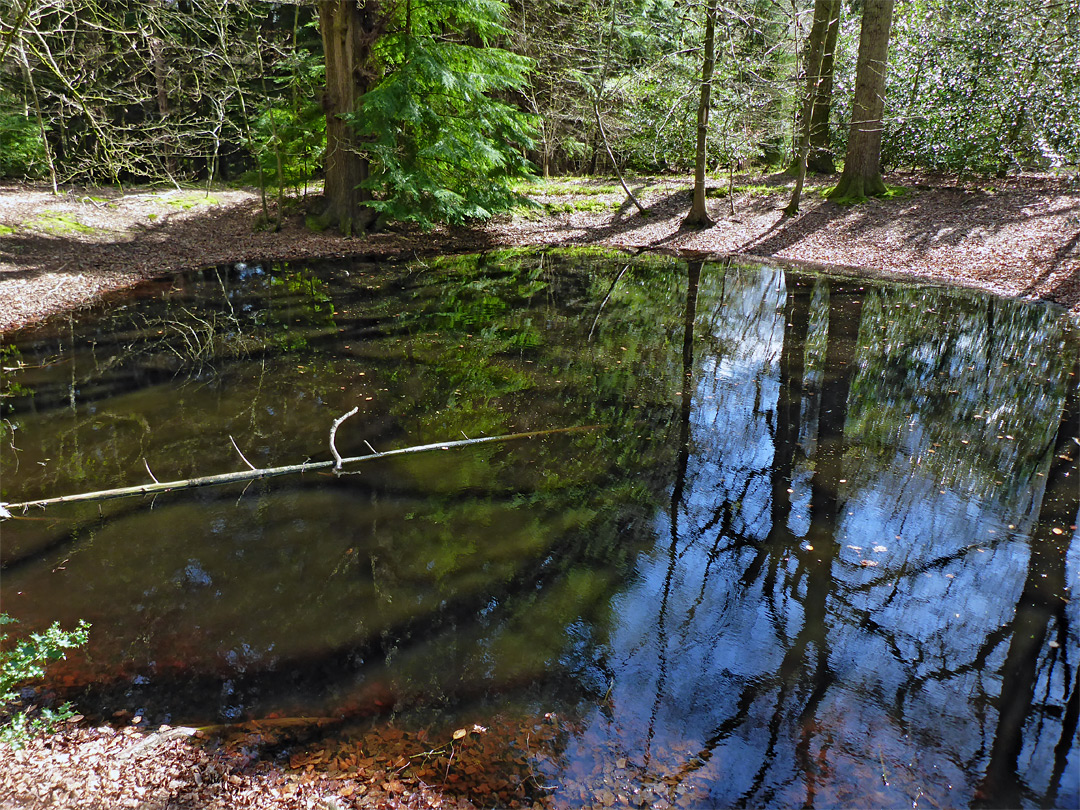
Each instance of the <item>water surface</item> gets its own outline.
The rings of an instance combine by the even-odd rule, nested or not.
[[[774,269],[599,252],[504,252],[396,265],[349,264],[234,265],[150,285],[110,305],[19,333],[4,346],[3,502],[244,469],[245,459],[260,467],[327,459],[332,420],[359,405],[336,435],[341,454],[548,428],[597,424],[591,431],[372,462],[346,475],[315,474],[31,513],[3,524],[3,609],[30,627],[85,618],[95,625],[88,650],[54,675],[92,712],[132,711],[156,722],[215,723],[277,715],[379,718],[415,725],[556,713],[564,730],[532,763],[560,804],[587,803],[618,769],[619,787],[681,806],[1076,806],[1080,799],[1077,604],[1070,596],[1080,570],[1077,339],[1058,310],[964,292],[821,278]]]

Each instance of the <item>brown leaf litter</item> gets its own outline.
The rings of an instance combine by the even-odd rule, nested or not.
[[[801,215],[791,219],[781,214],[789,194],[784,177],[738,178],[735,195],[708,200],[715,227],[698,231],[679,230],[690,202],[687,180],[680,178],[645,179],[631,183],[649,212],[642,217],[624,197],[595,181],[574,181],[574,185],[601,193],[567,194],[568,184],[554,181],[548,194],[539,183],[531,196],[542,207],[467,228],[440,228],[426,234],[414,228],[350,238],[307,230],[301,205],[294,203],[278,232],[257,228],[262,210],[257,192],[245,190],[161,190],[69,189],[56,198],[46,188],[23,185],[0,186],[0,333],[85,304],[146,279],[217,264],[358,256],[375,259],[481,251],[513,245],[563,246],[596,245],[635,250],[655,250],[695,257],[741,256],[842,272],[975,287],[1004,295],[1053,301],[1080,317],[1080,189],[1075,182],[1039,174],[992,181],[966,181],[911,174],[890,176],[887,181],[906,190],[901,196],[842,207],[821,198],[822,180],[809,183]],[[724,196],[727,184],[718,184],[712,193]]]

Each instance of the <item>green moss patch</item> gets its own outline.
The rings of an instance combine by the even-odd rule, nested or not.
[[[876,199],[895,199],[904,197],[912,193],[913,189],[902,186],[889,186],[883,194],[874,195]],[[860,195],[856,196],[844,197],[831,199],[831,201],[842,206],[851,206],[860,204],[865,202],[870,198],[865,195]],[[825,198],[828,199],[834,188],[826,186],[821,189],[819,193]]]
[[[39,214],[29,219],[24,223],[26,227],[42,232],[59,235],[73,233],[91,234],[96,233],[96,229],[81,222],[72,215],[64,213],[56,214]]]
[[[173,198],[166,201],[167,205],[186,211],[199,206],[208,205],[219,205],[221,201],[216,197],[202,193],[194,193]]]
[[[519,184],[515,189],[518,193],[530,195],[557,196],[593,196],[622,193],[619,185],[603,184],[591,179],[567,177],[556,180],[536,180]]]
[[[618,207],[619,203],[597,200],[584,199],[586,200],[575,200],[563,202],[543,203],[542,208],[546,214],[570,213],[578,211],[591,211],[596,212],[612,210]]]

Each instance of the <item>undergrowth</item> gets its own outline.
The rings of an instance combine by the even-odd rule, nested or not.
[[[67,702],[55,708],[41,707],[24,711],[15,708],[20,698],[20,687],[44,676],[46,663],[66,658],[66,650],[77,648],[85,644],[88,639],[89,624],[81,620],[74,631],[63,631],[55,621],[44,633],[31,633],[27,638],[9,638],[7,633],[0,629],[0,743],[19,747],[34,734],[53,731],[58,724],[74,716],[74,711]],[[0,614],[0,627],[17,622],[6,614]]]

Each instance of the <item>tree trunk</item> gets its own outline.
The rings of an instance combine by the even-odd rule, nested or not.
[[[880,154],[887,57],[894,4],[894,0],[866,0],[863,13],[856,73],[856,84],[846,161],[839,183],[829,196],[830,200],[857,200],[884,194],[887,190],[881,175]]]
[[[807,167],[809,171],[820,174],[834,174],[836,170],[831,146],[830,127],[831,105],[833,86],[834,59],[841,9],[840,0],[830,0],[827,26],[821,60],[820,74],[809,122],[809,147]]]
[[[149,36],[148,44],[154,75],[158,113],[161,119],[167,118],[170,113],[166,76],[167,68],[164,57],[165,44],[158,36]]]
[[[683,228],[707,228],[714,224],[706,209],[705,180],[707,135],[712,78],[715,62],[715,24],[717,0],[710,0],[706,13],[706,23],[701,91],[697,119],[697,135],[693,200],[691,209],[682,223]]]
[[[321,102],[326,116],[325,195],[326,207],[318,221],[320,227],[334,227],[346,236],[369,229],[375,221],[375,211],[363,204],[371,199],[370,191],[359,186],[369,177],[369,160],[354,128],[344,117],[355,112],[363,95],[379,79],[370,64],[371,49],[383,31],[385,18],[377,0],[358,3],[353,0],[322,0],[319,4],[319,21],[325,56],[326,88]]]
[[[1018,773],[1018,760],[1035,735],[1042,735],[1042,730],[1032,733],[1038,714],[1031,712],[1040,679],[1052,676],[1056,656],[1053,646],[1043,646],[1056,625],[1059,641],[1064,641],[1063,630],[1067,625],[1066,606],[1070,598],[1066,565],[1070,533],[1055,534],[1075,521],[1080,504],[1080,490],[1076,485],[1077,464],[1075,443],[1080,435],[1080,407],[1074,386],[1066,397],[1055,442],[1045,469],[1045,487],[1030,545],[1027,576],[1011,622],[1012,637],[1001,671],[1001,690],[997,703],[998,719],[984,776],[977,789],[972,806],[978,808],[1007,808],[1020,806],[1024,791],[1023,782]],[[1057,790],[1057,780],[1051,780],[1049,792]],[[1057,804],[1051,800],[1042,805],[1048,807]],[[1055,755],[1055,771],[1060,766]]]
[[[826,52],[831,34],[835,48],[835,34],[831,26],[833,19],[838,20],[839,0],[815,0],[813,21],[804,50],[803,67],[806,94],[798,111],[796,144],[811,143],[814,135],[821,135],[814,130],[819,123],[821,104],[826,105],[825,143],[828,144],[827,109],[831,107],[831,98],[821,98],[826,66]],[[830,51],[827,62],[830,73],[832,68],[832,54]],[[799,160],[797,156],[790,170],[798,170]],[[829,75],[829,86],[831,94],[831,75]]]
[[[39,98],[26,52],[24,43],[19,42],[19,53],[33,103],[41,140],[45,155],[54,196],[59,196],[56,162],[49,142],[40,104]]]
[[[813,112],[817,102],[823,68],[823,63],[830,18],[834,0],[816,0],[813,25],[809,36],[804,62],[806,85],[805,95],[799,118],[799,134],[795,161],[796,181],[795,188],[788,205],[784,210],[785,216],[793,216],[798,213],[808,165],[808,158]]]

